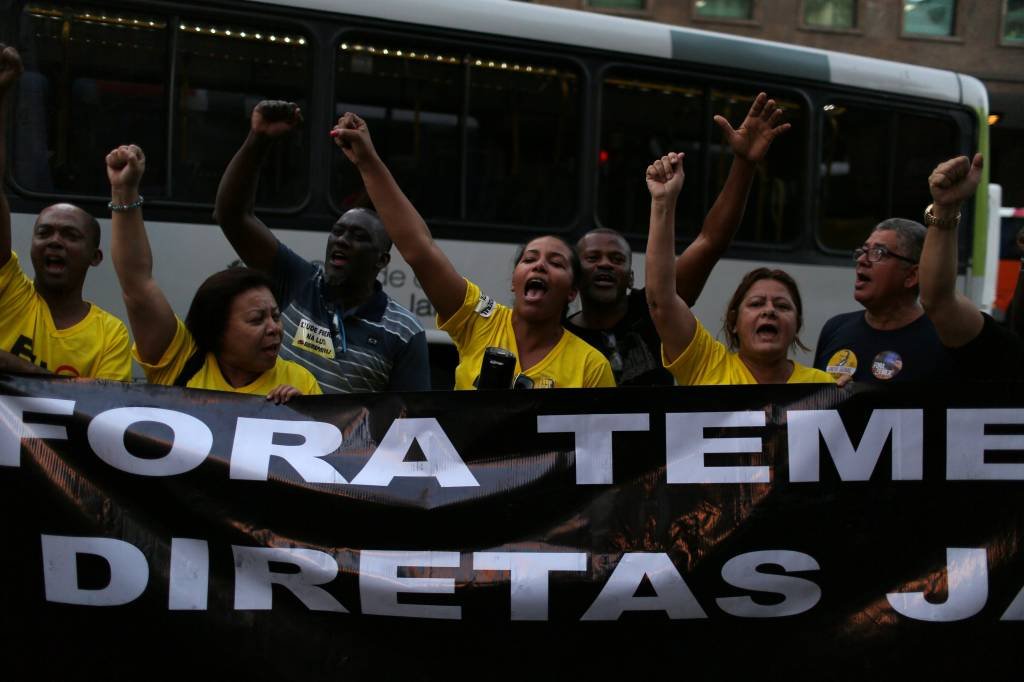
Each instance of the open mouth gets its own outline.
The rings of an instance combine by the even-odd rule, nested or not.
[[[333,265],[337,267],[346,265],[349,261],[347,254],[339,251],[335,251],[330,254],[329,262]]]
[[[755,334],[758,339],[765,340],[773,340],[778,337],[779,331],[777,325],[773,323],[768,322],[758,325],[755,329]]]
[[[65,271],[67,266],[65,259],[59,256],[49,255],[44,258],[43,264],[46,270],[50,272],[61,272]]]
[[[270,344],[261,348],[261,352],[266,355],[273,357],[275,357],[279,354],[280,344],[278,341],[277,343]]]
[[[855,287],[859,287],[872,281],[870,277],[867,273],[860,271],[856,271]]]
[[[539,278],[531,278],[526,283],[524,289],[524,299],[529,302],[539,301],[548,291],[548,286],[547,282]]]
[[[616,278],[612,274],[600,272],[602,273],[596,273],[592,276],[591,281],[593,285],[602,288],[608,288],[615,287],[617,284]]]

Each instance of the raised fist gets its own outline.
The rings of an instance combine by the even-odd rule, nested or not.
[[[135,145],[123,145],[111,151],[106,158],[107,173],[112,189],[117,190],[128,190],[137,191],[140,182],[145,170],[145,157],[141,148]]]
[[[277,100],[264,100],[257,104],[251,115],[251,129],[254,134],[275,138],[286,134],[297,128],[303,121],[301,111],[296,103]]]
[[[970,159],[964,155],[941,163],[937,166],[928,178],[929,188],[935,205],[942,207],[957,207],[973,195],[979,183],[983,167],[983,156],[979,153]]]
[[[0,99],[4,96],[20,76],[23,70],[22,62],[19,54],[14,47],[6,46],[0,43]]]
[[[352,163],[358,166],[377,157],[367,126],[364,120],[354,113],[346,112],[332,129],[330,135],[338,147],[342,150]]]
[[[684,153],[670,153],[655,161],[646,169],[646,183],[653,200],[675,200],[681,191],[685,177],[683,166]]]

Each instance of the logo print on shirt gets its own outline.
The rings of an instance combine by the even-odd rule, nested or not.
[[[902,369],[903,363],[901,356],[894,351],[882,351],[875,357],[871,367],[872,374],[879,380],[886,381],[893,379]]]
[[[852,376],[857,370],[858,363],[856,355],[852,350],[846,349],[842,349],[833,354],[826,365],[826,371],[837,378],[846,375]]]
[[[475,308],[475,312],[482,317],[487,318],[492,314],[495,308],[495,300],[485,294],[481,294]]]
[[[299,322],[295,335],[292,341],[292,346],[305,350],[328,359],[335,359],[335,351],[330,329],[316,324],[309,319],[303,318]]]

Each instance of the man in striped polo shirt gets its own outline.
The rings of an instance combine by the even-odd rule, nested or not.
[[[273,140],[292,131],[302,122],[300,111],[293,102],[261,102],[253,110],[249,135],[228,166],[220,182],[216,200],[216,218],[233,247],[246,264],[272,276],[285,330],[281,356],[299,363],[315,375],[325,394],[397,390],[428,390],[431,384],[425,331],[413,315],[385,294],[376,276],[390,261],[391,242],[375,212],[365,209],[350,209],[334,224],[328,237],[323,267],[305,260],[279,241],[253,211],[259,171]]]

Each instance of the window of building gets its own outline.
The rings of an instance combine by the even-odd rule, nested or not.
[[[956,0],[903,0],[903,31],[904,35],[946,37],[955,35]]]
[[[856,8],[857,0],[803,0],[803,24],[808,27],[832,29],[853,29],[856,25]]]
[[[952,119],[889,111],[845,103],[835,102],[825,106],[820,171],[820,240],[826,248],[844,250],[855,248],[878,222],[891,216],[920,221],[924,207],[930,202],[926,178],[938,163],[958,154],[957,129]]]
[[[645,10],[646,6],[645,0],[586,0],[586,5],[592,8],[607,9]]]
[[[695,0],[695,16],[702,18],[716,19],[747,20],[753,19],[753,0]]]
[[[141,191],[148,198],[212,205],[221,174],[246,134],[251,108],[263,98],[288,98],[305,105],[311,86],[307,39],[296,32],[210,20],[126,11],[101,12],[63,3],[29,3],[21,15],[21,36],[32,36],[22,47],[26,68],[19,85],[20,112],[45,112],[45,116],[25,115],[16,122],[19,133],[14,142],[12,176],[27,191],[68,196],[109,196],[109,185],[102,165],[104,152],[125,143],[136,143],[146,152],[147,168]],[[260,207],[292,207],[299,204],[308,191],[308,135],[302,132],[277,145],[262,172],[256,203]],[[171,58],[177,78],[171,83]]]
[[[580,79],[577,72],[522,55],[472,52],[452,45],[437,45],[402,39],[350,34],[340,43],[336,59],[335,115],[351,110],[366,120],[376,147],[407,195],[426,219],[463,220],[538,228],[565,228],[575,215],[580,139]],[[334,156],[333,202],[343,210],[366,200],[359,174],[340,154]]]
[[[1006,0],[1004,9],[1003,26],[1003,40],[1008,43],[1024,45],[1024,0]]]

